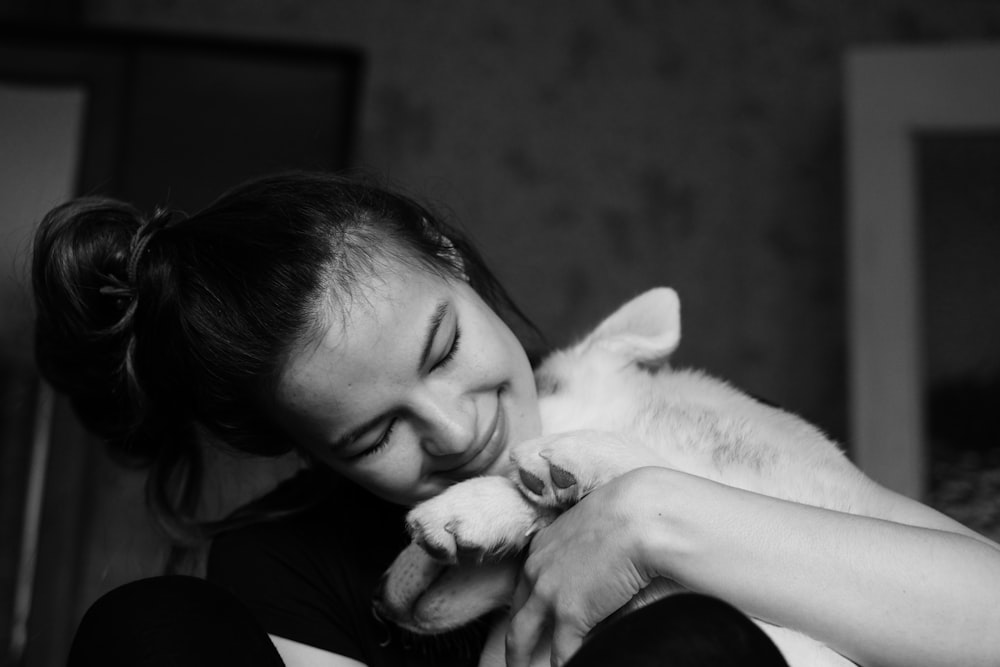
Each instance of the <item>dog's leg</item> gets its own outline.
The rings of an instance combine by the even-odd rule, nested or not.
[[[412,538],[431,555],[442,562],[456,563],[459,552],[482,559],[517,552],[526,546],[535,532],[551,521],[551,516],[528,501],[510,480],[496,475],[465,480],[413,508],[407,516],[407,525]]]

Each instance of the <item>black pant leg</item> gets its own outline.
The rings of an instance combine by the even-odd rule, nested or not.
[[[788,667],[777,648],[767,635],[743,613],[721,600],[693,593],[683,593],[664,598],[624,616],[597,630],[565,667]]]
[[[114,667],[219,667],[223,665],[246,665],[252,667],[282,667],[283,663],[266,633],[246,607],[226,591],[201,579],[183,576],[163,576],[131,582],[109,592],[94,603],[81,621],[72,645],[68,662],[69,667],[85,667],[91,665]]]

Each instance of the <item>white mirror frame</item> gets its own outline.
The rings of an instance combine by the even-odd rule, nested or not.
[[[875,480],[909,497],[924,498],[927,466],[923,411],[924,377],[918,214],[917,172],[914,133],[921,130],[1000,130],[1000,47],[984,45],[919,48],[862,49],[848,53],[845,63],[848,212],[847,269],[851,446],[855,462]]]

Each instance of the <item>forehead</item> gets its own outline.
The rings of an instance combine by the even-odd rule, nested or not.
[[[315,334],[291,351],[278,383],[277,402],[282,416],[292,416],[296,430],[311,424],[310,432],[318,428],[326,435],[339,419],[366,401],[375,399],[370,394],[379,388],[386,390],[405,381],[415,373],[427,321],[435,306],[449,291],[448,281],[426,270],[395,263],[392,267],[361,279],[349,295],[329,295],[322,321]]]

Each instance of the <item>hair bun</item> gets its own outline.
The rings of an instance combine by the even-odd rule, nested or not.
[[[84,425],[98,434],[114,440],[123,438],[138,421],[140,409],[135,400],[127,357],[133,339],[128,319],[133,302],[128,274],[129,252],[137,231],[142,225],[142,217],[138,210],[127,204],[106,198],[81,198],[59,206],[45,216],[35,234],[32,269],[32,281],[36,311],[36,359],[42,375],[58,390],[68,395]]]

